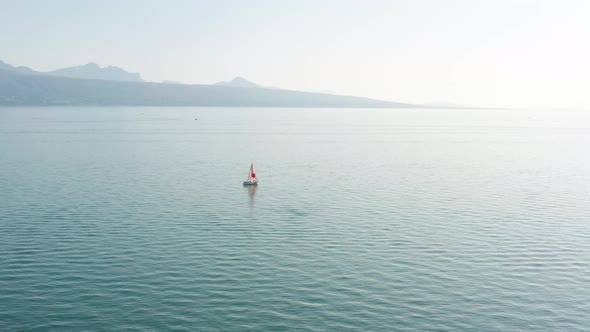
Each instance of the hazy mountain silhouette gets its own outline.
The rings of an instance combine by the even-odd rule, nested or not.
[[[258,88],[262,87],[257,84],[238,76],[233,79],[234,80],[223,82],[218,82],[213,84],[213,85],[224,86],[232,87],[253,88]]]
[[[51,75],[68,77],[72,78],[93,79],[123,81],[144,82],[139,73],[130,73],[121,68],[112,66],[104,67],[102,68],[92,61],[86,65],[70,67],[46,72],[46,74]]]
[[[138,74],[125,72],[122,68],[112,67],[100,68],[96,63],[56,70],[46,73],[35,71],[27,67],[15,67],[0,60],[0,105],[136,105],[207,106],[260,107],[353,107],[364,108],[381,107],[385,108],[402,107],[421,107],[416,105],[349,96],[345,96],[262,87],[241,77],[237,77],[231,81],[208,85],[190,85],[173,82],[161,83],[144,82]]]
[[[0,69],[5,70],[17,72],[27,74],[40,74],[40,72],[35,71],[29,67],[23,66],[16,67],[6,63],[0,60]]]
[[[415,105],[385,101],[359,97],[312,93],[299,91],[259,88],[232,87],[217,85],[194,85],[120,81],[72,78],[40,74],[26,74],[13,70],[0,70],[0,105],[114,105],[195,106],[268,107],[350,107],[365,108],[380,107],[384,108],[407,107],[420,107]]]

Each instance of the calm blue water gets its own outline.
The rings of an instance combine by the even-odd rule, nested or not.
[[[257,331],[588,331],[590,324],[590,111],[400,110],[137,108],[0,108],[0,331],[111,331],[116,330]],[[251,161],[255,163],[260,181],[258,188],[242,188]]]

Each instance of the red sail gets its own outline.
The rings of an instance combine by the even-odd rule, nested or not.
[[[255,169],[254,168],[253,163],[251,164],[250,173],[250,178],[255,179],[256,177]]]

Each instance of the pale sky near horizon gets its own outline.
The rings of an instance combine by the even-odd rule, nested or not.
[[[102,66],[113,65],[141,74],[148,81],[170,80],[206,84],[242,76],[261,85],[308,91],[322,91],[414,103],[447,102],[471,106],[494,107],[544,107],[590,108],[590,1],[578,0],[456,0],[356,1],[340,0],[166,1],[148,1],[0,0],[0,59],[13,65],[23,65],[43,71],[94,62]]]

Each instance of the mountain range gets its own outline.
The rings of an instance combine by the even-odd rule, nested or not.
[[[138,73],[130,73],[118,67],[99,67],[96,63],[44,72],[36,71],[28,67],[16,67],[0,61],[0,105],[103,105],[196,106],[267,107],[325,107],[376,108],[423,107],[417,105],[359,97],[261,87],[257,84],[240,77],[227,82],[221,82],[209,85],[195,84],[145,82]]]
[[[85,65],[76,66],[59,69],[47,72],[36,71],[28,67],[24,66],[15,67],[0,60],[0,69],[26,74],[49,75],[85,79],[94,79],[122,81],[145,82],[138,73],[130,73],[121,68],[113,66],[103,67],[101,68],[98,64],[91,62]]]
[[[15,72],[26,74],[39,74],[40,72],[35,71],[29,67],[23,66],[16,67],[6,63],[0,60],[0,70],[14,71]]]
[[[126,71],[121,68],[113,66],[104,67],[104,68],[99,67],[96,63],[92,62],[82,66],[77,66],[60,69],[45,73],[49,75],[68,77],[72,78],[91,79],[111,80],[118,81],[123,81],[144,82],[139,73],[131,73]]]

